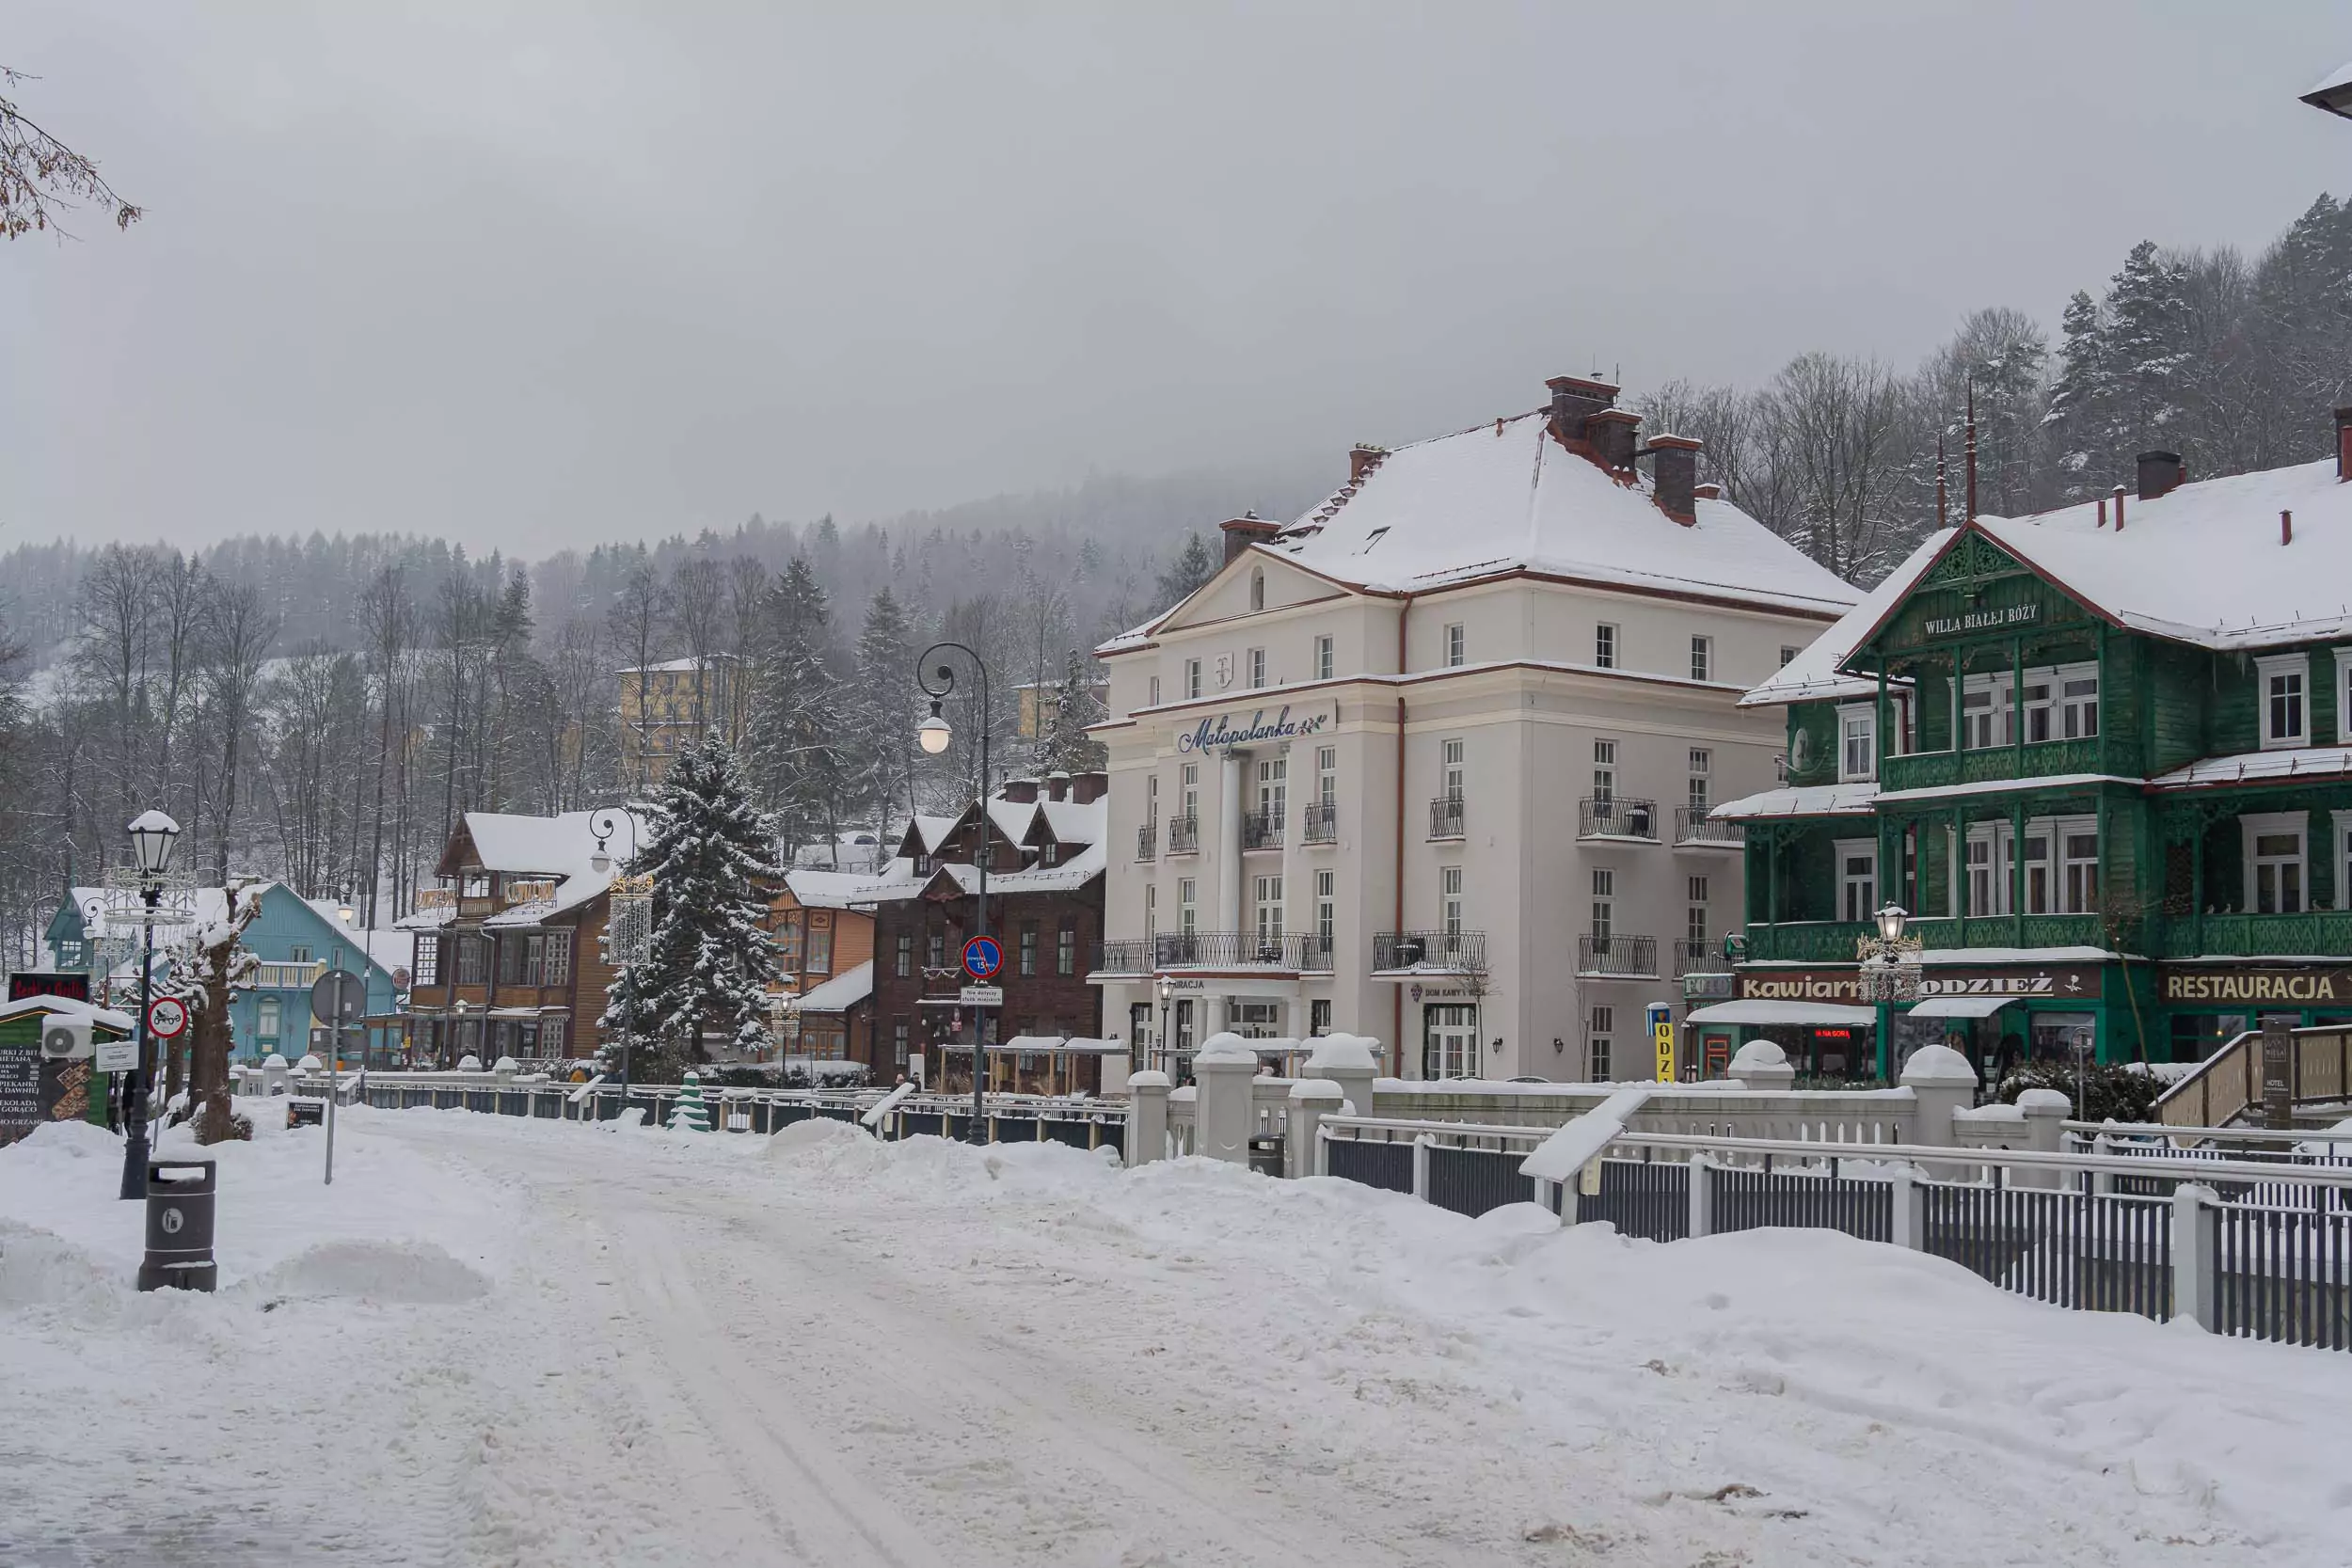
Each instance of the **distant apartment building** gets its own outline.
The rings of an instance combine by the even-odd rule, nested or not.
[[[717,653],[619,670],[617,712],[624,775],[638,788],[649,787],[662,781],[673,759],[714,728],[732,736],[739,724],[743,673],[740,660],[733,654]]]
[[[1709,817],[1717,801],[1772,786],[1783,729],[1738,701],[1854,604],[1859,594],[1694,479],[1699,442],[1663,433],[1647,442],[1606,382],[1558,378],[1547,406],[1399,449],[1357,448],[1346,484],[1290,526],[1247,517],[1226,522],[1223,568],[1184,602],[1097,650],[1108,672],[1110,814],[1105,940],[1089,976],[1104,995],[1105,1031],[1142,1043],[1136,1060],[1179,1068],[1210,1033],[1295,1038],[1341,1029],[1384,1041],[1388,1070],[1414,1078],[1649,1076],[1644,1005],[1680,1000],[1683,974],[1725,967],[1720,939],[1743,918],[1741,832]]]
[[[1016,733],[1021,739],[1035,741],[1051,735],[1058,719],[1063,680],[1057,679],[1025,682],[1015,687],[1018,703]],[[1097,677],[1089,679],[1088,689],[1098,705],[1107,703],[1108,682]]]

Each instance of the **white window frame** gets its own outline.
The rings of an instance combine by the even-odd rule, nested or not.
[[[1198,928],[1197,879],[1180,879],[1178,884],[1179,918],[1179,933],[1187,936],[1195,934]]]
[[[1161,704],[1161,678],[1155,674],[1149,677],[1149,693],[1147,705],[1155,707]]]
[[[2337,810],[2330,813],[2334,879],[2334,908],[2340,911],[2352,908],[2352,810]]]
[[[1337,745],[1327,745],[1318,748],[1316,754],[1316,802],[1327,807],[1336,806],[1337,784]]]
[[[2352,745],[2352,645],[2334,649],[2336,716],[2336,737],[2339,744]],[[2338,903],[2344,904],[2347,900],[2340,894]]]
[[[1334,941],[1336,925],[1336,872],[1328,869],[1320,869],[1314,873],[1314,888],[1316,933],[1327,951]]]
[[[2099,912],[2099,890],[2102,878],[2098,818],[2094,815],[2048,819],[2054,861],[2053,912],[2068,914],[2094,914]],[[2093,850],[2087,862],[2070,853],[2072,839],[2087,835],[2092,839]],[[2088,896],[2082,896],[2074,871],[2082,865],[2090,867]]]
[[[1711,750],[1692,747],[1688,752],[1688,805],[1692,812],[1704,813],[1711,807]]]
[[[1202,694],[1202,661],[1197,657],[1184,659],[1184,668],[1185,696],[1187,700],[1199,700]]]
[[[1875,705],[1844,705],[1837,709],[1837,759],[1839,782],[1866,782],[1875,778],[1877,754],[1877,717]],[[1859,771],[1852,768],[1852,725],[1858,721],[1864,726],[1863,739],[1867,755],[1866,766]]]
[[[1992,897],[1980,904],[1972,895],[1966,911],[1971,918],[2006,916],[2012,913],[2014,834],[2011,823],[1995,820],[1971,823],[1967,831],[1967,849],[1962,872],[1972,879],[1978,868],[1984,869]],[[1978,847],[1985,847],[1985,863],[1979,868],[1975,858]]]
[[[2244,874],[2243,908],[2246,912],[2299,913],[2312,909],[2308,814],[2302,811],[2243,815],[2240,818]],[[2290,866],[2295,869],[2294,909],[2286,908],[2285,877],[2275,879],[2274,909],[2267,911],[2260,910],[2261,870],[2265,867]],[[2256,847],[2261,837],[2292,835],[2298,847],[2292,860],[2282,857],[2257,858]]]
[[[1967,718],[1967,699],[1980,695],[1986,699],[1982,716],[1988,738],[1982,742],[1968,740],[1955,748],[1959,750],[1993,750],[2011,745],[2015,735],[2013,725],[2014,671],[1977,673],[1963,677],[1955,692],[1955,738],[1963,737]]]
[[[1443,664],[1449,668],[1458,668],[1466,664],[1466,626],[1462,622],[1445,625],[1443,631]]]
[[[1801,647],[1790,645],[1780,645],[1779,650],[1779,668],[1785,669],[1788,665],[1793,662],[1802,651]]]
[[[1266,650],[1262,647],[1254,647],[1248,650],[1246,656],[1247,684],[1249,689],[1263,689],[1268,685],[1268,667]]]
[[[1620,631],[1617,625],[1611,623],[1597,623],[1595,631],[1594,662],[1596,669],[1618,669],[1622,651]]]
[[[1585,1045],[1585,1074],[1589,1082],[1609,1082],[1612,1064],[1613,1029],[1613,1005],[1596,1004],[1588,1008]]]
[[[1710,636],[1693,634],[1690,640],[1690,664],[1691,679],[1697,682],[1706,682],[1713,680],[1713,641]]]
[[[2024,837],[2017,841],[2018,877],[2024,899],[2024,911],[2027,915],[2058,912],[2058,840],[2054,819],[2039,818],[2026,822]],[[2037,883],[2036,871],[2043,873],[2041,880]],[[2038,856],[2035,851],[2037,842],[2042,847]]]
[[[2057,710],[2054,724],[2054,740],[2095,739],[2099,735],[2103,677],[2097,661],[2058,667],[2052,672],[2053,700]],[[2068,687],[2087,681],[2091,685],[2089,694],[2069,693]]]
[[[1593,781],[1592,799],[1597,802],[1613,801],[1618,749],[1616,740],[1597,738],[1593,743]]]
[[[1315,637],[1313,643],[1313,655],[1315,678],[1319,680],[1334,679],[1335,662],[1334,638],[1327,634]]]
[[[2309,744],[2312,728],[2312,696],[2309,657],[2301,652],[2256,658],[2258,715],[2262,750],[2300,748]],[[2297,724],[2292,732],[2281,732],[2274,726],[2273,679],[2291,675],[2297,677],[2296,708]]]
[[[1613,940],[1613,909],[1614,888],[1613,867],[1593,867],[1591,873],[1592,899],[1590,934],[1597,944],[1604,944]]]
[[[1279,873],[1259,874],[1253,880],[1253,912],[1254,929],[1259,940],[1279,942],[1283,933],[1284,894],[1284,879]]]
[[[1466,784],[1466,741],[1461,737],[1447,737],[1440,741],[1440,797],[1450,800],[1464,800]]]
[[[1465,904],[1464,884],[1464,868],[1459,864],[1439,867],[1440,895],[1439,930],[1449,937],[1458,936],[1463,928]]]
[[[1871,921],[1878,908],[1879,874],[1877,840],[1873,839],[1839,839],[1833,843],[1839,901],[1840,919],[1849,923]],[[1866,873],[1856,874],[1849,871],[1848,861],[1856,858],[1867,858],[1869,866]],[[1857,888],[1867,890],[1859,899],[1855,896]]]

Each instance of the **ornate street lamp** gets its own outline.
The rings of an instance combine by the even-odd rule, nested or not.
[[[620,1069],[621,1100],[626,1110],[636,993],[636,969],[651,954],[653,879],[650,874],[626,873],[612,878],[608,897],[607,957],[622,969],[624,988]],[[639,851],[638,826],[634,813],[606,808],[594,815],[589,825],[597,844],[589,864],[599,876],[612,870],[614,863],[608,851],[608,842],[625,822],[629,832],[629,851],[626,863],[633,864]]]
[[[1923,942],[1920,938],[1905,936],[1908,912],[1891,902],[1875,914],[1878,936],[1858,938],[1859,982],[1863,999],[1874,1003],[1905,1003],[1917,1001],[1920,995]]]
[[[933,667],[930,680],[925,678],[924,666],[934,655],[951,651],[961,654],[977,673],[979,691],[978,819],[979,827],[978,876],[974,936],[987,936],[987,895],[991,845],[991,817],[988,808],[992,713],[987,668],[977,652],[961,642],[944,641],[929,646],[916,661],[917,687],[930,699],[930,713],[917,725],[917,743],[928,755],[944,755],[953,736],[942,711],[944,701],[956,690],[956,670],[945,661]],[[985,1106],[986,1057],[984,1007],[973,1007],[974,1121],[972,1142],[987,1143]]]
[[[146,1108],[148,1089],[156,1067],[154,1046],[148,1022],[151,992],[154,927],[180,829],[176,821],[161,810],[149,810],[127,825],[135,856],[144,933],[137,1020],[138,1064],[125,1098],[126,1146],[119,1196],[125,1199],[144,1198],[147,1194],[147,1164],[150,1151]]]

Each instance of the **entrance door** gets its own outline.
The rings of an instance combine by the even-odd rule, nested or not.
[[[1424,1006],[1424,1079],[1476,1078],[1479,1074],[1479,1041],[1476,1005],[1429,1005]]]

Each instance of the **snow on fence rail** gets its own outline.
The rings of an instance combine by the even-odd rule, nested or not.
[[[1398,1192],[1472,1216],[1510,1202],[1537,1201],[1570,1224],[1607,1221],[1628,1235],[1662,1243],[1765,1227],[1819,1227],[1940,1255],[2004,1289],[2062,1307],[2189,1318],[2214,1333],[2352,1350],[2352,1169],[2340,1163],[2278,1164],[2141,1151],[2080,1153],[1927,1147],[1861,1149],[1846,1143],[1618,1132],[1572,1180],[1551,1181],[1525,1174],[1529,1129],[1327,1114],[1317,1119],[1312,1171]],[[2162,1193],[2120,1188],[2122,1181],[2165,1182]]]

